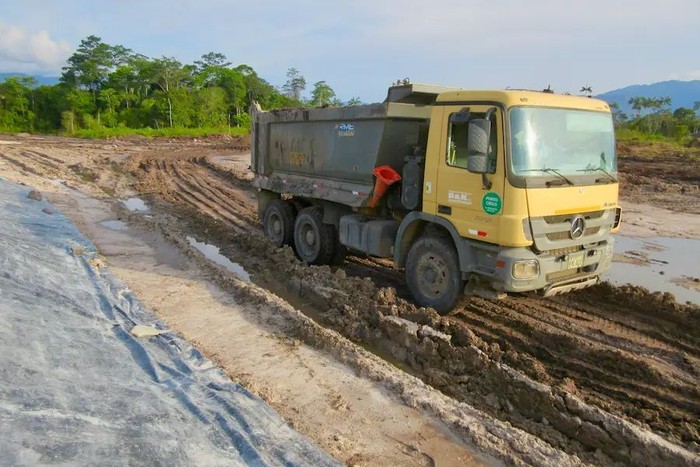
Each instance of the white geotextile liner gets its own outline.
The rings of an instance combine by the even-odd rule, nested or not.
[[[227,378],[213,363],[173,332],[137,339],[128,332],[137,324],[152,325],[165,331],[165,326],[105,269],[93,269],[88,260],[96,250],[59,211],[52,215],[41,211],[49,204],[27,199],[29,189],[0,179],[0,465],[28,465],[47,464],[78,465],[337,465],[331,458],[290,427],[267,404]],[[83,248],[86,254],[74,256],[70,252],[75,245]]]

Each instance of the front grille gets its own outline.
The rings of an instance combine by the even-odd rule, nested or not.
[[[546,279],[548,283],[561,282],[575,279],[591,275],[591,272],[587,271],[582,271],[579,269],[569,269],[571,270],[566,270],[554,272],[546,275]]]
[[[544,216],[543,218],[547,224],[555,224],[559,223],[570,222],[573,218],[580,214],[566,214],[562,215]],[[605,214],[605,210],[600,210],[581,214],[587,219],[597,219],[601,217]]]
[[[570,239],[570,233],[568,230],[564,231],[549,233],[545,234],[550,241],[554,241],[565,240]],[[587,236],[597,234],[601,228],[598,226],[595,227],[590,227],[585,229],[583,236]]]
[[[567,247],[557,249],[549,250],[542,252],[544,255],[559,256],[577,252],[584,248],[581,246],[573,246]]]

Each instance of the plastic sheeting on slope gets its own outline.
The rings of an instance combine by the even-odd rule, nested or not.
[[[184,340],[170,331],[156,337],[137,339],[128,332],[135,324],[145,324],[166,329],[125,287],[106,271],[93,269],[87,260],[96,250],[65,216],[41,212],[48,204],[27,199],[28,188],[0,179],[0,465],[60,464],[67,465],[337,465],[332,459],[290,427],[269,406],[232,381]],[[77,245],[86,251],[85,256],[72,256],[71,249]]]

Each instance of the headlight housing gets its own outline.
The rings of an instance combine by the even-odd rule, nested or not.
[[[530,279],[538,277],[540,272],[539,263],[537,260],[523,260],[514,262],[512,266],[512,276],[516,279]]]

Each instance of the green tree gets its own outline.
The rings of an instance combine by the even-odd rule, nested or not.
[[[681,125],[687,127],[689,132],[691,128],[694,134],[698,131],[698,127],[700,127],[700,120],[697,116],[695,110],[687,108],[681,107],[676,109],[673,113],[673,117],[677,125]]]
[[[160,88],[167,102],[167,113],[169,126],[173,128],[173,101],[171,97],[172,91],[179,88],[182,81],[187,78],[187,73],[183,68],[181,63],[174,58],[163,57],[160,59],[156,59],[150,62],[150,66],[146,71],[147,75],[150,76],[152,82]],[[183,101],[183,99],[178,100]]]
[[[107,78],[110,69],[114,67],[114,49],[107,44],[102,42],[100,37],[92,35],[82,40],[77,50],[68,60],[68,66],[63,68],[63,73],[61,79],[66,84],[87,89],[91,91],[93,95],[93,101],[97,102],[97,93],[100,88]]]
[[[296,101],[301,101],[301,94],[306,88],[306,81],[305,79],[296,68],[292,67],[287,70],[287,76],[288,80],[283,87],[283,90],[288,97]]]
[[[201,56],[201,60],[193,62],[194,63],[198,72],[209,67],[226,68],[231,66],[231,62],[228,62],[227,57],[223,54],[214,52],[210,52]]]
[[[314,88],[312,92],[312,105],[319,107],[326,106],[330,104],[336,97],[334,90],[324,81],[319,81],[314,84]]]
[[[34,113],[31,108],[30,97],[32,93],[32,85],[36,83],[33,78],[19,77],[10,77],[0,84],[0,128],[6,131],[31,131],[34,123]]]
[[[65,95],[67,88],[63,85],[56,85],[52,86],[40,86],[33,91],[34,97],[35,119],[34,130],[41,132],[54,132],[61,127],[61,113],[64,109]]]
[[[622,111],[617,103],[611,103],[610,107],[613,118],[614,123],[616,127],[618,127],[623,124],[628,120],[628,117],[624,111]]]
[[[226,102],[227,95],[223,89],[218,87],[211,87],[201,90],[197,93],[195,119],[199,127],[215,127],[225,125],[228,120],[228,110]]]

